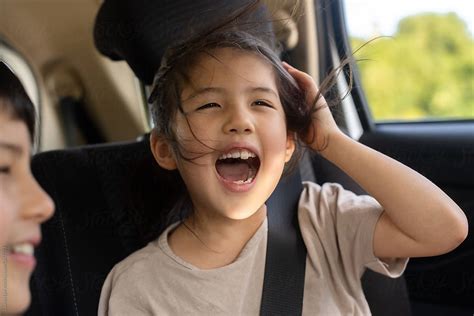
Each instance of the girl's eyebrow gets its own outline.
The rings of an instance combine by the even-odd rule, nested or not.
[[[6,150],[10,151],[17,156],[21,156],[23,152],[23,151],[22,147],[17,145],[0,141],[0,149]]]
[[[217,87],[205,87],[197,89],[193,92],[193,93],[184,100],[182,101],[187,101],[192,99],[202,94],[211,93],[216,93],[223,94],[226,90],[225,88]],[[274,89],[267,87],[260,86],[258,87],[249,87],[246,92],[261,92],[273,94],[274,96],[278,97],[278,95],[274,90]]]
[[[211,93],[218,93],[223,94],[225,91],[225,89],[220,87],[202,87],[204,88],[200,88],[193,91],[195,92],[191,93],[185,100],[182,101],[187,101],[192,99],[202,94]]]
[[[261,92],[273,94],[276,97],[278,97],[278,93],[271,88],[267,87],[252,87],[248,89],[251,92]]]

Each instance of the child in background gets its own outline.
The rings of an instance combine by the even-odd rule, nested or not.
[[[52,216],[54,208],[52,200],[41,188],[33,177],[30,170],[30,159],[34,137],[35,115],[34,107],[19,80],[0,59],[0,224],[0,234],[3,238],[0,242],[1,249],[0,258],[0,315],[16,315],[25,311],[30,302],[29,279],[35,266],[34,249],[41,241],[40,224]]]
[[[189,204],[188,217],[170,226],[154,241],[116,265],[108,276],[102,290],[98,315],[258,315],[260,310],[267,241],[266,201],[274,190],[286,168],[290,168],[302,145],[309,147],[342,169],[372,196],[357,196],[337,184],[327,183],[322,186],[305,181],[298,208],[299,225],[308,253],[305,277],[303,315],[368,315],[370,311],[362,290],[360,279],[366,267],[391,277],[397,277],[402,274],[409,257],[433,256],[451,251],[465,239],[468,230],[466,217],[460,208],[436,186],[419,174],[398,162],[351,139],[338,128],[323,96],[310,76],[284,63],[264,42],[245,32],[234,30],[216,30],[170,48],[156,77],[151,100],[155,127],[151,134],[151,150],[158,164],[165,169],[178,169],[187,189]]]

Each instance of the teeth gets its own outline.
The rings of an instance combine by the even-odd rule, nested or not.
[[[28,255],[33,255],[34,253],[34,248],[32,244],[28,243],[24,243],[20,244],[12,245],[10,248],[11,252],[14,253]]]
[[[250,178],[244,181],[244,180],[233,181],[233,183],[241,185],[239,184],[247,184],[252,182],[254,178],[252,178],[254,177]]]
[[[222,154],[218,159],[220,160],[232,158],[235,159],[239,158],[245,160],[256,157],[255,153],[252,152],[244,149],[240,150],[236,150],[231,152],[232,153]]]

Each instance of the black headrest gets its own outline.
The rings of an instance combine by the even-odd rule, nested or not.
[[[155,74],[159,67],[165,50],[170,44],[200,33],[225,20],[255,1],[250,0],[114,0],[105,0],[100,9],[96,19],[94,31],[95,44],[99,51],[113,60],[125,60],[133,70],[137,77],[147,84],[151,84]],[[259,3],[255,10],[251,10],[249,14],[244,16],[235,24],[245,27],[245,31],[249,32],[267,41],[273,41],[273,30],[265,7]]]

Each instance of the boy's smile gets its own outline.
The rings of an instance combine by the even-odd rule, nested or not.
[[[175,131],[184,159],[174,153],[173,158],[187,187],[194,205],[194,212],[205,217],[222,217],[232,219],[246,219],[262,207],[275,188],[282,174],[285,163],[290,159],[294,149],[294,142],[287,134],[284,111],[279,98],[274,72],[271,64],[255,53],[229,48],[221,48],[211,52],[213,56],[204,54],[199,58],[189,73],[189,83],[185,85],[181,94],[184,113],[177,113],[176,118]]]
[[[29,280],[36,263],[34,248],[38,246],[41,240],[40,224],[50,218],[54,211],[54,205],[50,197],[46,194],[33,177],[30,170],[30,154],[31,148],[29,135],[26,124],[20,120],[13,119],[1,110],[0,115],[0,213],[8,214],[9,219],[6,239],[0,250],[0,275],[2,294],[0,298],[0,307],[8,306],[8,314],[21,314],[29,304],[30,300]],[[0,102],[9,102],[0,98]],[[0,108],[4,105],[0,104]],[[6,284],[6,288],[2,287]]]

